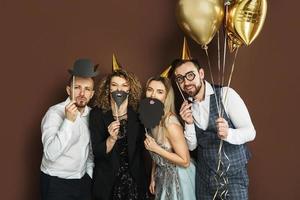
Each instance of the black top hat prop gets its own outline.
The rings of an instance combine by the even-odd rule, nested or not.
[[[73,76],[77,76],[86,78],[93,77],[97,76],[99,72],[97,70],[98,65],[93,64],[89,59],[80,59],[76,60],[73,66],[73,69],[69,69],[68,72]]]

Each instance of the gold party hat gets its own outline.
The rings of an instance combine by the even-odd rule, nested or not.
[[[186,38],[185,36],[184,39],[182,51],[182,55],[181,59],[184,60],[191,60],[192,58],[190,54],[190,52]]]
[[[160,76],[164,78],[168,78],[169,77],[169,73],[172,67],[171,65],[163,71],[160,75]]]
[[[115,56],[115,54],[113,54],[112,61],[112,71],[114,72],[121,69],[121,67],[118,62]]]

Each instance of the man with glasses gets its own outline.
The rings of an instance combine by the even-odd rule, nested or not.
[[[184,101],[180,109],[180,115],[185,123],[185,135],[190,151],[197,149],[196,195],[197,199],[204,200],[221,199],[240,200],[244,200],[248,199],[248,185],[247,164],[250,154],[245,143],[254,140],[256,133],[247,109],[243,101],[240,97],[233,89],[229,88],[228,91],[226,102],[222,98],[221,105],[218,105],[220,96],[226,92],[226,87],[218,87],[211,84],[204,79],[204,70],[199,65],[197,60],[187,59],[178,59],[173,62],[172,66],[174,70],[175,80],[181,90],[189,96],[189,101]],[[223,141],[220,149],[221,140]]]
[[[88,126],[88,118],[90,109],[87,105],[94,93],[94,83],[92,78],[97,75],[96,67],[89,59],[78,59],[74,64],[73,69],[69,71],[71,75],[69,83],[66,87],[66,91],[69,97],[66,101],[55,105],[49,108],[42,121],[41,125],[43,149],[43,156],[41,166],[41,192],[42,200],[91,200],[91,179],[93,171],[93,155],[91,149],[90,138],[90,134]]]

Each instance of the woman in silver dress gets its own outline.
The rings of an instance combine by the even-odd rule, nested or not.
[[[156,98],[164,104],[164,115],[161,120],[159,125],[152,129],[150,135],[146,134],[146,138],[144,142],[146,148],[150,153],[153,160],[152,164],[151,181],[149,188],[150,192],[155,195],[155,200],[195,200],[195,165],[190,161],[190,157],[187,145],[185,139],[182,127],[175,114],[174,95],[170,80],[167,77],[154,77],[149,79],[146,85],[146,97]]]

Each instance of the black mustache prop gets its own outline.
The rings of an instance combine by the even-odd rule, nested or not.
[[[116,103],[119,108],[120,106],[128,96],[129,94],[127,92],[123,91],[115,90],[117,91],[114,91],[110,94],[112,94],[112,97]]]

